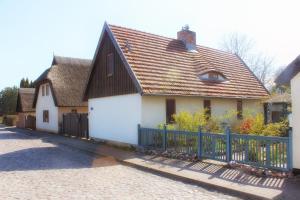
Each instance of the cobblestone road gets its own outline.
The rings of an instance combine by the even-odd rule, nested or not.
[[[233,197],[214,191],[172,180],[122,165],[117,162],[112,158],[96,156],[70,147],[52,144],[30,136],[11,130],[5,129],[0,127],[0,199],[105,199],[238,199]]]

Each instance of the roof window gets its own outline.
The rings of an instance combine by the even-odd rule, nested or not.
[[[229,80],[222,74],[218,72],[214,71],[209,71],[211,72],[207,72],[200,75],[199,78],[203,81],[219,82],[224,82]]]

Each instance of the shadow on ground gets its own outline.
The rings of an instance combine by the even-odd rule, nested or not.
[[[191,162],[172,159],[167,158],[158,156],[143,156],[144,161],[151,161],[158,164],[180,167],[180,171],[185,170],[191,170],[196,172],[203,173],[210,175],[209,179],[216,178],[223,179],[229,181],[242,184],[251,185],[259,187],[278,189],[282,189],[285,185],[286,179],[278,178],[263,177],[259,177],[252,175],[247,174],[242,171],[235,169],[231,169],[223,166],[202,161],[203,162]]]

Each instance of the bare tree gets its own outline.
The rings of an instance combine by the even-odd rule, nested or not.
[[[236,54],[242,59],[253,72],[257,77],[265,86],[269,86],[271,84],[272,80],[272,76],[273,72],[272,68],[273,64],[273,58],[271,58],[261,53],[256,53],[255,50],[255,44],[253,40],[244,35],[236,33],[232,33],[232,34],[226,36],[223,40],[220,45],[223,50],[231,53]]]

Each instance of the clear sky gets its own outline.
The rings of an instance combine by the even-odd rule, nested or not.
[[[275,58],[276,66],[285,66],[300,54],[300,2],[286,0],[282,1],[270,0],[194,0],[151,0],[147,1],[139,0],[104,0],[42,0],[0,0],[0,89],[9,86],[18,85],[21,78],[26,77],[34,81],[46,68],[50,67],[53,54],[58,55],[85,58],[92,58],[99,38],[104,21],[113,24],[137,29],[174,38],[183,25],[189,24],[191,30],[197,32],[197,44],[218,48],[224,35],[234,32],[245,34],[254,40],[258,50]]]

